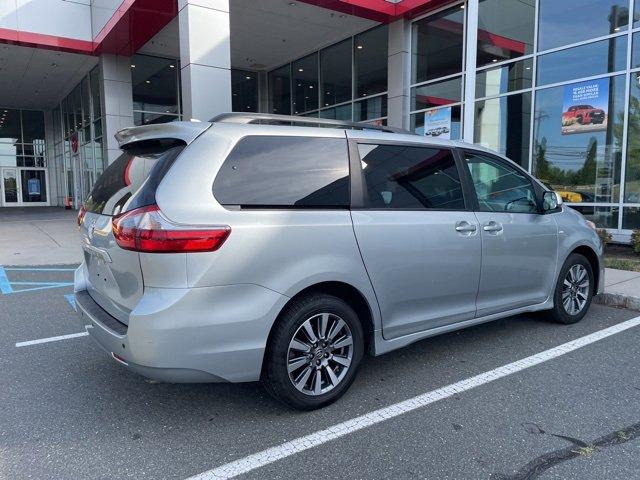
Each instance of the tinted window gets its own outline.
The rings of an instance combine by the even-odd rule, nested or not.
[[[485,65],[492,62],[516,58],[532,52],[533,48],[535,5],[535,0],[506,1],[502,0],[481,0],[479,4],[478,39],[477,62],[478,66]]]
[[[86,211],[107,215],[115,215],[121,213],[125,203],[134,197],[127,207],[128,210],[155,203],[156,188],[184,146],[176,144],[173,139],[144,142],[137,149],[122,153],[113,163],[109,165],[95,183],[91,192],[84,204]]]
[[[617,32],[627,28],[629,12],[628,8],[629,0],[581,0],[580,2],[551,0],[541,0],[539,6],[539,29],[538,50],[541,51]]]
[[[490,157],[476,154],[467,154],[467,163],[474,185],[479,204],[479,210],[486,212],[538,213],[535,191],[530,179],[517,169]]]
[[[355,48],[354,52],[356,95],[359,98],[383,92],[387,90],[388,64],[388,33],[386,24],[354,37],[354,42]]]
[[[349,171],[346,139],[272,136],[251,136],[240,141],[224,162],[214,182],[213,191],[216,198],[222,205],[238,205],[248,207],[347,207],[349,203]]]
[[[416,83],[460,72],[463,68],[464,32],[464,10],[456,6],[455,8],[436,14],[413,23],[412,44],[413,42],[412,82]]]
[[[539,56],[537,73],[538,79],[538,84],[547,84],[561,82],[575,78],[592,76],[625,69],[626,65],[627,37],[622,36],[592,43]]]
[[[460,210],[465,209],[460,180],[452,152],[445,149],[388,145],[379,145],[359,144],[359,150],[364,174],[366,195],[365,207],[379,209],[423,209]]]

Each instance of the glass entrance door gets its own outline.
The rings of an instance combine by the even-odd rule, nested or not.
[[[20,185],[18,182],[18,173],[16,168],[2,168],[1,170],[2,186],[2,195],[1,202],[3,206],[19,205],[20,195]]]

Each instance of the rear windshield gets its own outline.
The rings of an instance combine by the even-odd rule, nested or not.
[[[124,152],[111,164],[107,168],[98,179],[84,205],[85,211],[107,215],[114,215],[143,206],[155,203],[155,192],[160,182],[173,163],[175,159],[184,148],[184,144],[177,144],[174,140],[145,142],[135,147]]]

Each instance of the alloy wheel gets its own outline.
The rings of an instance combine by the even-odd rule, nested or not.
[[[324,394],[334,389],[345,377],[352,363],[354,349],[352,333],[347,323],[337,315],[330,313],[320,313],[309,318],[297,329],[289,344],[287,359],[287,367],[290,380],[297,390],[306,395],[315,396]]]
[[[574,264],[568,271],[563,282],[562,293],[562,301],[565,311],[570,315],[574,316],[580,313],[584,308],[587,303],[589,295],[589,288],[590,284],[589,277],[587,270],[582,264]]]

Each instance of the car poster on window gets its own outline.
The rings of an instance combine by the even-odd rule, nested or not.
[[[562,135],[565,135],[606,131],[608,119],[609,87],[609,78],[595,80],[576,83],[565,86],[562,119]]]
[[[425,112],[424,123],[424,135],[434,137],[445,139],[451,139],[451,123],[452,111],[451,107],[444,107]]]

